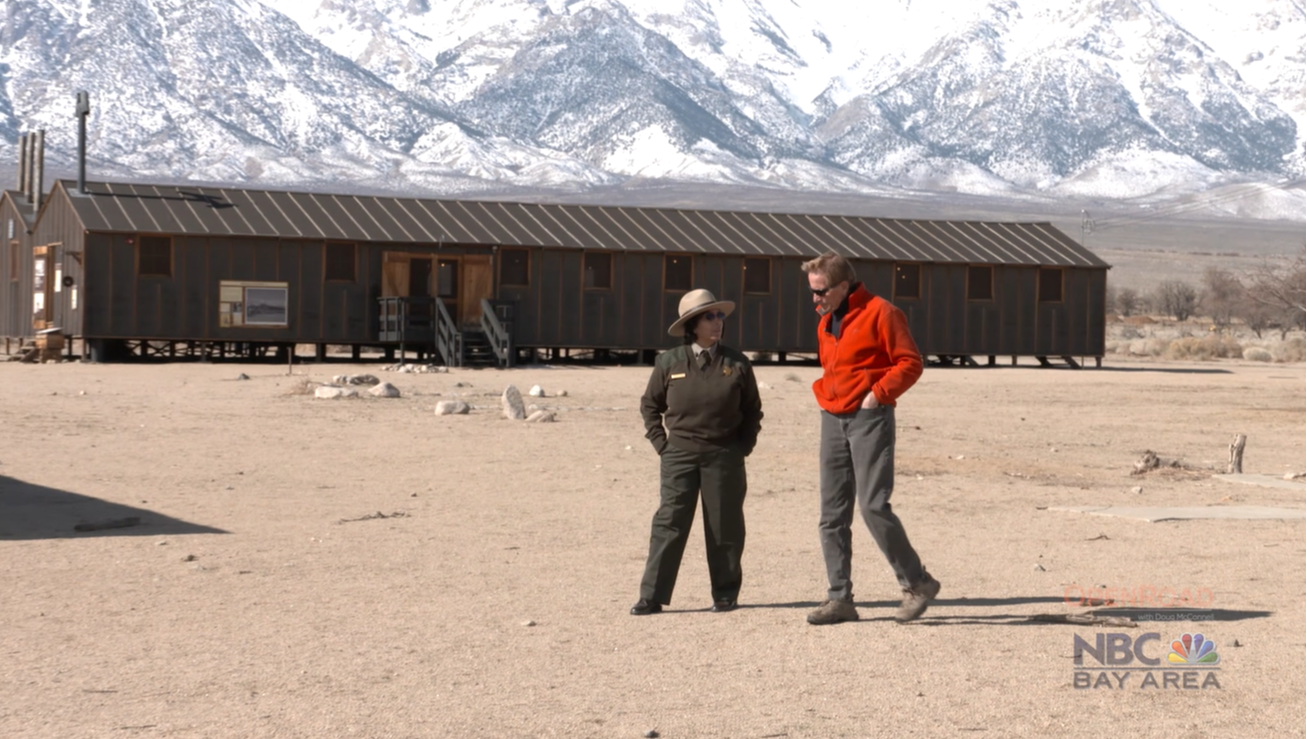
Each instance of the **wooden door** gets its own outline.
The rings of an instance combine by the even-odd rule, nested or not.
[[[479,324],[481,316],[481,300],[493,298],[493,275],[490,256],[486,255],[467,255],[462,258],[463,273],[462,292],[460,299],[460,309],[463,323]]]
[[[52,327],[54,314],[53,299],[53,286],[55,278],[52,269],[55,248],[51,246],[35,246],[33,252],[33,329],[39,331]]]
[[[382,297],[407,297],[410,284],[409,255],[397,252],[385,252],[383,256],[382,275]]]
[[[432,259],[414,256],[409,259],[408,266],[408,297],[431,297]]]

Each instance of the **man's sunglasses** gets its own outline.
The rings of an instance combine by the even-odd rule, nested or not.
[[[827,295],[829,291],[833,289],[838,286],[838,282],[837,285],[832,285],[822,289],[810,288],[811,292],[815,295],[819,297],[823,297]]]
[[[726,312],[716,311],[709,311],[701,314],[701,319],[712,320],[724,320],[727,316]]]

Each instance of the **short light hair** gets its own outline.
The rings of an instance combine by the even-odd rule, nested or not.
[[[833,252],[828,252],[801,264],[801,268],[804,272],[821,274],[826,277],[828,287],[846,281],[851,284],[856,281],[856,273],[852,264],[844,257]]]

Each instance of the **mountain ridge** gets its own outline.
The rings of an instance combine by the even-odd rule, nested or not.
[[[847,193],[931,189],[1041,201],[1068,197],[1146,201],[1249,183],[1280,184],[1302,177],[1302,95],[1289,95],[1302,51],[1303,9],[1290,0],[1184,6],[1177,14],[1172,0],[1110,0],[1069,6],[1047,0],[994,0],[952,19],[938,0],[890,1],[843,12],[830,0],[688,0],[670,5],[649,0],[451,0],[329,0],[307,5],[289,0],[15,0],[5,5],[0,68],[0,155],[13,159],[18,131],[46,128],[51,164],[68,164],[75,149],[71,94],[78,88],[92,90],[91,168],[110,176],[218,180],[261,186],[349,183],[388,191],[477,193],[510,187],[575,191],[649,178]],[[1240,27],[1273,25],[1266,45],[1231,63],[1206,42],[1219,16]],[[1273,187],[1256,196],[1263,211],[1302,219],[1302,198]],[[1247,34],[1223,42],[1226,55],[1248,48],[1259,36]],[[1174,16],[1185,12],[1199,32],[1189,32]],[[1260,88],[1240,76],[1239,68],[1253,69]]]

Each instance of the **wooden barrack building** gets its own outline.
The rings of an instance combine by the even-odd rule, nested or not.
[[[564,350],[655,351],[675,344],[665,333],[684,291],[703,286],[738,305],[722,340],[743,350],[783,354],[816,352],[815,317],[801,262],[831,249],[852,259],[864,284],[904,310],[923,354],[946,359],[982,356],[1101,357],[1104,350],[1106,263],[1048,223],[929,221],[842,216],[358,196],[230,188],[90,183],[58,180],[37,211],[18,191],[0,196],[0,227],[8,228],[0,265],[0,336],[21,340],[52,327],[81,342],[94,360],[133,352],[241,350],[331,344],[425,351],[459,366],[479,349],[503,366],[532,350],[552,355]]]

